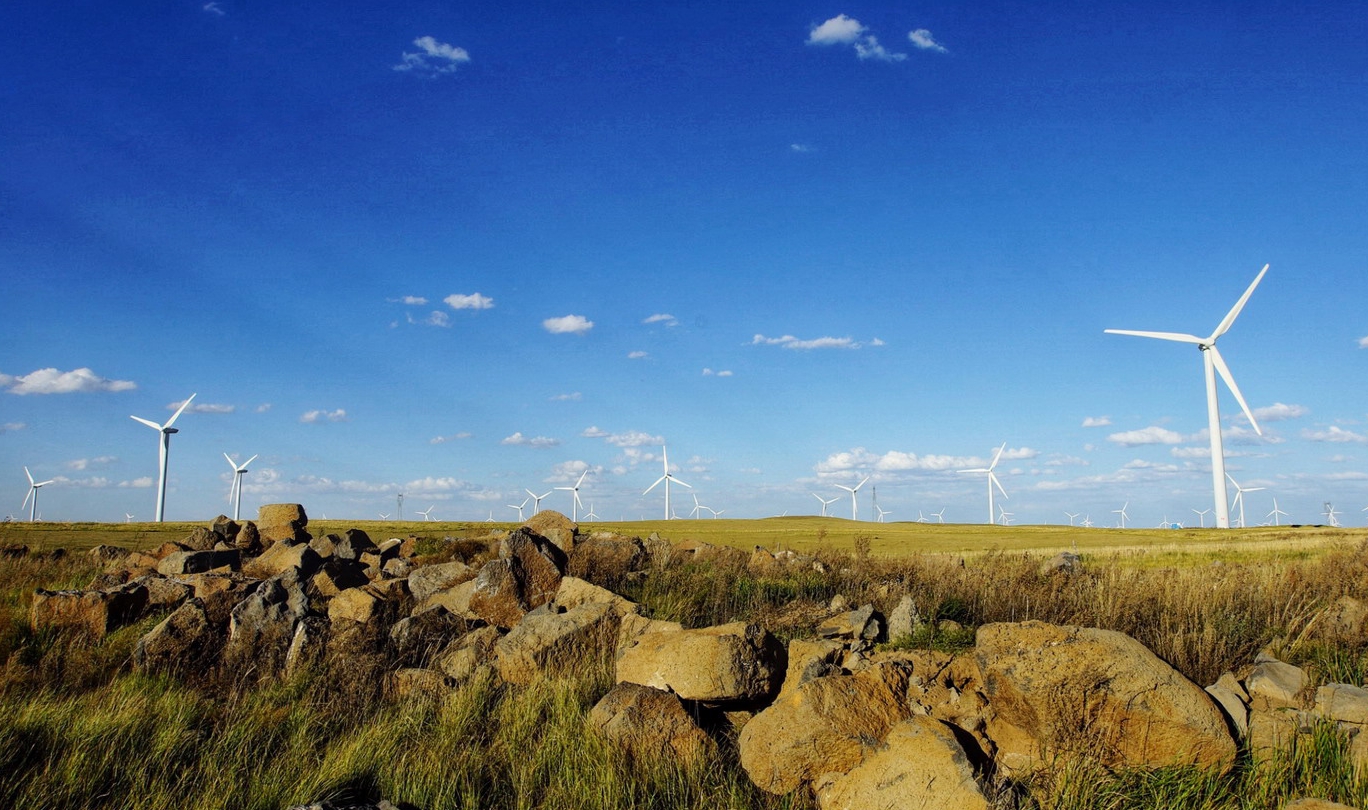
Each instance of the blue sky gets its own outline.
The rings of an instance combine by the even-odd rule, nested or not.
[[[943,511],[947,522],[985,519],[983,479],[953,470],[984,465],[1005,441],[999,472],[1016,523],[1060,523],[1068,510],[1109,525],[1124,502],[1133,525],[1196,520],[1212,504],[1200,355],[1189,347],[1102,333],[1107,328],[1209,333],[1265,264],[1272,267],[1220,348],[1266,435],[1254,438],[1229,392],[1221,389],[1229,471],[1248,488],[1250,523],[1278,505],[1296,522],[1319,522],[1325,500],[1361,526],[1368,506],[1368,227],[1368,20],[1359,4],[1085,4],[595,3],[260,4],[234,1],[71,5],[22,0],[0,9],[0,346],[0,465],[11,484],[0,512],[20,515],[28,467],[44,481],[39,510],[47,520],[149,519],[154,509],[157,435],[128,416],[162,420],[195,391],[172,444],[167,519],[201,521],[225,510],[232,471],[222,455],[258,456],[244,484],[244,512],[264,502],[302,501],[313,515],[359,519],[429,508],[438,519],[511,519],[523,498],[587,476],[581,496],[604,520],[662,515],[660,445],[667,442],[681,516],[699,500],[731,517],[810,513],[867,475],[860,518],[873,517],[872,488],[892,521]],[[565,491],[543,503],[569,512]]]

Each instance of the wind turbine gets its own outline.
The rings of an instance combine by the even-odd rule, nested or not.
[[[891,511],[884,510],[875,503],[874,506],[878,514],[878,518],[877,519],[879,523],[885,523],[884,519],[886,515],[891,514]]]
[[[380,519],[385,520],[389,519],[390,515],[389,513],[378,513]]]
[[[1325,514],[1327,519],[1327,524],[1332,527],[1340,527],[1337,517],[1340,513],[1333,509],[1333,506],[1331,502],[1324,502],[1325,511],[1322,513]]]
[[[1217,339],[1228,331],[1251,295],[1269,268],[1266,264],[1236,303],[1208,337],[1202,338],[1191,334],[1107,329],[1106,333],[1129,335],[1195,344],[1203,355],[1205,385],[1208,409],[1208,430],[1210,439],[1216,524],[1217,528],[1230,528],[1228,497],[1225,482],[1225,470],[1216,382],[1217,372],[1234,396],[1257,434],[1263,435],[1215,344]]]
[[[1275,496],[1274,501],[1274,509],[1265,517],[1269,517],[1273,518],[1275,526],[1280,526],[1280,516],[1289,516],[1289,514],[1279,509]]]
[[[197,394],[193,393],[190,397],[184,401],[169,420],[164,424],[158,424],[152,421],[135,416],[131,418],[160,432],[159,472],[157,494],[155,522],[163,522],[168,463],[170,436],[179,431],[171,426],[184,411]]]
[[[1199,515],[1200,528],[1205,528],[1205,524],[1204,519],[1206,514],[1210,513],[1213,510],[1209,509],[1200,510],[1192,509],[1193,512]]]
[[[702,506],[698,500],[696,493],[691,493],[695,504],[693,509],[689,514],[689,518],[701,517],[700,513],[702,509],[707,507]]]
[[[524,489],[531,497],[533,501],[533,515],[537,514],[540,510],[540,501],[551,494],[553,490],[538,496],[529,489]]]
[[[593,520],[597,520],[598,518],[594,511],[594,507],[592,503],[591,503],[588,511],[585,518],[586,521]]]
[[[36,506],[38,495],[38,489],[48,484],[53,483],[55,479],[41,482],[36,482],[25,465],[24,469],[30,485],[28,493],[21,508],[25,505],[30,505],[30,522],[36,522]]]
[[[519,515],[518,519],[520,522],[525,520],[523,510],[530,499],[525,499],[520,505],[514,505],[510,504],[505,506],[511,509],[516,509]]]
[[[827,507],[831,504],[839,500],[839,497],[828,500],[821,498],[821,496],[815,493],[812,493],[814,497],[818,499],[822,504],[822,511],[821,516],[824,517],[828,516],[827,511]]]
[[[1007,526],[1011,525],[1011,519],[1015,513],[1007,512],[999,503],[998,507],[1000,514],[1000,522],[1002,526]]]
[[[918,517],[916,522],[921,523],[927,523],[929,522],[923,514],[923,510],[919,509],[918,512]]]
[[[988,524],[993,525],[996,521],[994,513],[994,500],[993,489],[995,485],[1005,498],[1009,498],[993,471],[1005,449],[1005,441],[998,449],[989,467],[960,470],[961,473],[986,473],[987,477],[988,499]]]
[[[131,523],[134,516],[134,515],[130,513],[126,513],[126,523]]]
[[[688,489],[692,486],[674,477],[669,471],[667,449],[662,445],[662,455],[664,472],[662,476],[643,492],[643,495],[647,494],[658,485],[664,482],[665,502],[665,519],[669,521],[672,517],[672,513],[670,507],[670,484],[673,482],[684,486]]]
[[[839,484],[834,485],[840,488],[846,490],[850,493],[852,501],[852,520],[858,520],[858,509],[856,495],[855,493],[870,479],[867,475],[861,482],[854,487],[849,487]]]
[[[1236,494],[1233,500],[1232,507],[1235,503],[1239,505],[1239,527],[1243,529],[1246,525],[1245,520],[1243,494],[1247,492],[1262,491],[1266,487],[1255,487],[1245,488],[1241,487],[1235,479],[1227,473],[1226,478],[1236,487]]]
[[[234,479],[230,489],[229,497],[233,504],[233,521],[239,520],[240,508],[242,476],[248,471],[248,466],[258,456],[254,455],[241,465],[236,464],[225,452],[225,458],[234,470]]]
[[[1075,526],[1075,520],[1078,516],[1079,513],[1070,513],[1066,511],[1064,514],[1069,518],[1071,527]]]
[[[1126,511],[1128,504],[1128,500],[1120,510],[1110,510],[1114,513],[1120,514],[1120,528],[1125,529],[1126,527],[1126,521],[1129,517]]]
[[[572,521],[578,522],[578,509],[582,504],[579,495],[579,489],[590,469],[585,468],[575,485],[572,487],[555,487],[554,490],[571,491],[573,495],[572,512]]]
[[[944,521],[943,514],[945,510],[943,507],[939,512],[933,513],[932,512],[933,516],[937,517],[937,522],[943,525]]]
[[[416,513],[423,515],[425,522],[431,520],[430,514],[434,507],[436,506],[431,504],[427,510],[420,510]]]
[[[1090,519],[1090,515],[1085,515],[1084,520],[1081,525],[1086,528],[1091,528],[1094,524]]]

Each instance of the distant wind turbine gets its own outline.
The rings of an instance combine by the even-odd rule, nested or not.
[[[882,509],[876,502],[874,506],[878,514],[878,518],[877,519],[879,523],[885,523],[884,516],[891,514],[891,511]],[[923,522],[925,522],[923,518]]]
[[[1004,452],[1006,441],[998,449],[989,467],[960,470],[961,473],[986,473],[987,477],[988,501],[988,524],[996,523],[996,517],[994,513],[994,500],[993,489],[995,485],[1005,498],[1009,498],[993,471]]]
[[[939,512],[932,513],[933,516],[937,518],[937,523],[943,524],[944,522],[943,514],[945,510],[943,507]]]
[[[514,505],[510,504],[505,506],[511,509],[516,509],[518,513],[518,520],[521,522],[525,520],[524,513],[524,508],[527,504],[530,498],[526,498],[518,505]]]
[[[1066,511],[1065,515],[1069,518],[1071,527],[1075,525],[1075,520],[1079,515],[1079,513],[1070,513]]]
[[[1199,518],[1200,528],[1205,528],[1205,524],[1204,519],[1206,514],[1210,513],[1213,510],[1209,509],[1200,510],[1192,509],[1191,511],[1198,514]]]
[[[389,513],[378,513],[380,519],[385,520],[389,519],[390,515]]]
[[[234,478],[230,490],[229,497],[233,504],[233,521],[239,520],[242,481],[242,477],[248,470],[248,466],[258,455],[253,456],[241,465],[236,464],[231,457],[224,453],[225,458],[234,470]]]
[[[131,523],[134,516],[134,515],[130,513],[126,513],[126,523]]]
[[[815,493],[812,493],[814,498],[818,499],[822,504],[822,511],[821,516],[824,517],[828,516],[827,507],[831,504],[839,500],[839,496],[828,500],[821,498],[821,496]]]
[[[171,426],[185,410],[197,394],[192,393],[190,397],[184,401],[169,420],[164,424],[158,424],[152,421],[135,416],[131,418],[160,432],[159,470],[156,507],[155,522],[163,522],[168,463],[170,436],[179,430]]]
[[[916,522],[921,523],[929,523],[928,519],[923,515],[923,510],[919,509],[918,512],[918,517]]]
[[[1280,516],[1288,516],[1288,513],[1279,509],[1277,501],[1275,496],[1274,501],[1274,508],[1266,517],[1273,518],[1275,526],[1280,526]]]
[[[692,497],[694,502],[694,507],[689,514],[689,518],[701,517],[700,511],[705,508],[699,501],[696,493],[692,493]]]
[[[555,490],[549,491],[541,495],[537,495],[529,489],[524,489],[531,497],[533,501],[533,514],[536,515],[540,510],[540,501],[550,495]]]
[[[591,502],[588,512],[586,514],[585,519],[586,521],[597,520],[598,518],[594,511],[594,507]]]
[[[1339,527],[1340,523],[1337,521],[1337,516],[1342,513],[1335,511],[1331,502],[1324,502],[1324,513],[1327,519],[1327,524],[1332,527]]]
[[[1094,524],[1090,519],[1090,515],[1086,515],[1081,525],[1086,528],[1091,528]]]
[[[1191,334],[1107,329],[1107,333],[1147,337],[1196,345],[1203,355],[1208,411],[1208,428],[1210,439],[1216,524],[1217,528],[1230,528],[1229,506],[1225,478],[1225,469],[1216,381],[1218,373],[1234,396],[1257,434],[1263,435],[1215,344],[1217,340],[1228,331],[1269,268],[1266,264],[1236,303],[1208,337],[1202,338]]]
[[[999,516],[999,521],[1003,526],[1007,526],[1011,525],[1011,519],[1015,514],[1007,511],[999,503],[998,507],[1000,515]]]
[[[1232,505],[1238,504],[1239,510],[1239,525],[1241,529],[1246,527],[1243,495],[1247,492],[1262,491],[1266,487],[1254,487],[1244,488],[1231,476],[1227,473],[1226,477],[1235,488],[1236,492]]]
[[[1120,528],[1125,529],[1126,527],[1126,521],[1129,517],[1126,511],[1128,504],[1128,500],[1120,510],[1112,510],[1113,513],[1119,514],[1120,518]]]
[[[850,493],[852,504],[852,520],[858,520],[858,507],[856,493],[871,477],[867,476],[861,482],[852,488],[841,484],[834,484],[839,488],[846,490]]]
[[[435,505],[430,505],[427,510],[420,510],[416,513],[423,515],[425,522],[432,520],[430,513],[435,507]]]
[[[21,508],[25,505],[29,505],[30,509],[30,522],[36,522],[36,506],[38,498],[38,490],[42,487],[48,484],[53,483],[55,479],[41,482],[36,482],[25,465],[24,469],[30,485],[29,489]]]
[[[662,445],[663,475],[644,491],[643,495],[647,494],[664,481],[665,505],[665,519],[670,520],[673,515],[670,506],[670,486],[672,482],[692,489],[690,485],[674,477],[669,470],[667,449]]]
[[[578,522],[578,509],[582,505],[579,494],[579,489],[590,469],[585,469],[573,487],[555,487],[554,490],[565,491],[571,491],[573,496],[572,505],[572,521]]]

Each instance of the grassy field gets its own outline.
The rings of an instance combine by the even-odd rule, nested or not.
[[[607,531],[643,538],[653,533],[676,542],[694,540],[749,550],[757,546],[801,552],[852,552],[867,541],[870,554],[881,557],[933,554],[968,556],[1003,552],[1048,555],[1067,550],[1094,558],[1110,558],[1123,565],[1160,566],[1201,564],[1213,561],[1295,560],[1368,539],[1368,529],[1312,526],[1235,529],[1117,529],[1058,526],[993,526],[978,524],[869,523],[828,517],[802,516],[744,520],[688,520],[585,523],[581,531]],[[59,548],[77,552],[102,544],[145,549],[184,538],[194,527],[209,523],[13,523],[0,525],[0,544],[23,544],[38,552]],[[478,537],[519,525],[513,523],[417,522],[317,520],[308,525],[315,536],[360,527],[377,540],[392,537]]]

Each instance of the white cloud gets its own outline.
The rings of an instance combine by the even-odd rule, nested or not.
[[[729,377],[733,376],[733,372],[729,370],[724,370],[714,371],[713,369],[705,367],[702,371],[702,375],[706,376]]]
[[[643,359],[649,356],[647,351],[636,350],[631,352],[626,356],[630,359]]]
[[[387,299],[389,302],[400,303],[407,305],[418,306],[423,306],[428,303],[428,299],[422,296],[406,295],[396,299]]]
[[[82,367],[68,372],[63,372],[53,368],[48,368],[36,370],[26,375],[14,376],[0,373],[0,387],[15,395],[80,393],[99,392],[115,392],[136,389],[136,384],[130,381],[112,380],[98,376],[91,369]]]
[[[26,423],[18,422],[10,422],[6,423],[0,424],[0,434],[8,432],[12,432],[24,429],[26,427]]]
[[[790,143],[790,151],[797,153],[809,153],[813,151],[812,147],[808,145],[799,143]]]
[[[411,71],[418,73],[451,73],[457,70],[460,65],[470,61],[469,53],[463,48],[439,42],[430,36],[423,36],[414,40],[413,44],[419,48],[421,52],[403,52],[400,63],[393,66],[393,70],[402,72]]]
[[[858,41],[854,45],[857,55],[861,59],[873,59],[879,61],[893,62],[906,60],[908,54],[889,51],[877,41],[876,36],[870,35]]]
[[[304,413],[300,418],[300,422],[308,424],[327,422],[342,422],[347,421],[347,415],[345,409],[337,409],[332,411],[322,410],[311,410]]]
[[[1332,463],[1346,463],[1352,461],[1353,457],[1348,456],[1341,454],[1336,454],[1326,459],[1327,462]]]
[[[556,402],[575,401],[575,402],[582,401],[583,397],[581,392],[573,392],[569,393],[563,393],[550,397],[550,401]]]
[[[1210,447],[1192,446],[1187,447],[1172,447],[1169,454],[1175,458],[1196,460],[1199,459],[1210,458]]]
[[[571,315],[545,319],[542,323],[543,328],[553,334],[585,334],[594,326],[593,322],[580,315]]]
[[[645,324],[663,323],[666,327],[672,327],[677,326],[679,322],[673,315],[660,313],[649,316],[641,322]]]
[[[150,488],[153,484],[153,480],[150,476],[134,479],[130,481],[121,481],[117,486],[120,488],[139,488],[137,489]]]
[[[448,436],[438,436],[429,440],[429,444],[436,445],[459,440],[470,438],[472,434],[464,431]]]
[[[834,453],[813,467],[819,475],[831,475],[854,471],[895,473],[902,472],[940,472],[987,466],[992,462],[992,457],[958,456],[939,454],[920,454],[896,450],[877,455],[861,447],[844,452]],[[999,461],[1031,459],[1039,456],[1039,451],[1028,447],[1005,449]]]
[[[596,428],[591,428],[595,433],[591,436],[588,429],[580,435],[588,437],[604,438],[606,442],[620,448],[625,448],[664,445],[664,437],[649,434],[639,431],[629,431],[625,433],[613,434],[600,431]]]
[[[1108,436],[1108,440],[1125,446],[1132,446],[1158,444],[1179,444],[1185,441],[1185,437],[1178,433],[1158,426],[1152,426],[1141,429],[1114,433]]]
[[[235,412],[236,408],[234,405],[226,404],[204,403],[193,403],[184,411],[188,413],[211,414],[230,414]],[[173,411],[179,408],[183,403],[183,401],[179,401],[168,404],[168,409]]]
[[[226,16],[226,12],[223,10],[218,2],[209,2],[202,5],[202,10],[207,13],[220,17]]]
[[[74,471],[83,471],[89,468],[94,467],[105,466],[118,460],[117,456],[100,456],[89,459],[76,459],[66,463],[67,468]]]
[[[947,49],[935,41],[930,31],[926,29],[922,28],[909,32],[908,38],[917,48],[936,52],[945,53]]]
[[[1253,415],[1258,422],[1272,422],[1301,417],[1311,412],[1307,407],[1300,405],[1290,405],[1278,402],[1270,406],[1253,409]],[[1235,417],[1248,421],[1242,411]]]
[[[606,431],[595,426],[591,426],[583,430],[580,434],[581,437],[592,438],[602,438],[611,435]]]
[[[450,321],[449,316],[443,311],[433,310],[428,317],[423,323],[427,325],[439,327],[450,327]]]
[[[1359,339],[1358,344],[1359,348],[1368,348],[1368,336]]]
[[[478,310],[490,309],[494,307],[494,300],[477,292],[470,294],[450,294],[442,300],[455,310],[473,309]]]
[[[1333,425],[1323,431],[1303,430],[1301,434],[1302,438],[1320,442],[1368,444],[1368,437],[1341,428]]]
[[[537,437],[526,437],[520,431],[515,433],[501,440],[501,444],[505,445],[528,446],[536,448],[544,448],[556,446],[560,444],[559,440],[552,438],[539,436]]]
[[[787,349],[800,350],[822,349],[826,348],[859,349],[864,345],[850,337],[837,338],[833,337],[824,337],[813,339],[800,339],[792,335],[784,335],[780,337],[767,337],[761,334],[755,334],[750,345],[776,345]],[[883,341],[877,339],[870,344],[878,346],[884,345]]]
[[[1049,460],[1045,461],[1045,466],[1050,467],[1077,466],[1090,466],[1091,462],[1080,457],[1060,454],[1052,454]]]
[[[255,408],[255,413],[265,413],[269,411],[272,407],[272,403],[263,403]]]
[[[851,44],[858,40],[866,29],[863,25],[856,20],[840,13],[837,17],[831,18],[812,28],[807,43],[818,45]]]
[[[1082,427],[1103,427],[1113,425],[1109,416],[1101,416],[1099,417],[1085,417],[1082,423]]]

